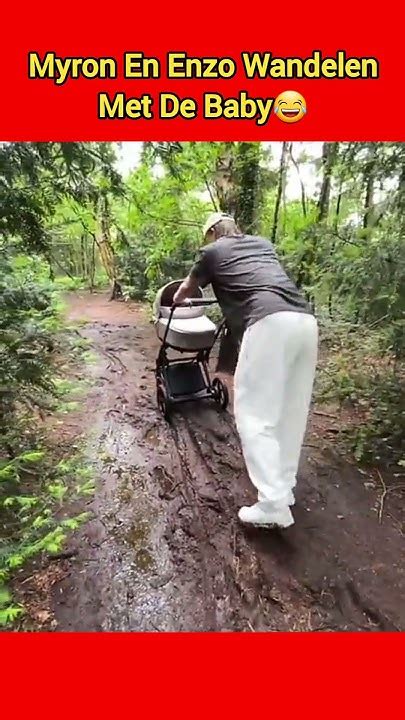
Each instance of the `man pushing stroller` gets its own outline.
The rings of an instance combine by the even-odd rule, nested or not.
[[[205,245],[200,252],[200,257],[174,297],[174,302],[181,302],[196,295],[198,289],[211,285],[234,339],[242,341],[234,379],[234,413],[248,474],[258,493],[258,501],[253,505],[239,509],[239,519],[244,523],[258,526],[286,528],[294,523],[290,507],[295,503],[294,492],[299,461],[310,405],[318,352],[318,331],[317,322],[308,304],[280,265],[273,246],[267,239],[241,233],[232,217],[221,213],[212,213],[204,226]]]

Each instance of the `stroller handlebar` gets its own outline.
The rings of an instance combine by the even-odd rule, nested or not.
[[[191,298],[179,303],[173,303],[171,307],[173,309],[183,307],[205,307],[210,306],[217,303],[217,300],[213,298],[201,299],[203,298]]]

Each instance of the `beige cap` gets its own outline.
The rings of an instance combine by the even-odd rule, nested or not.
[[[224,219],[234,219],[230,215],[220,212],[215,212],[210,214],[203,228],[203,236],[205,237],[208,232],[219,222]]]

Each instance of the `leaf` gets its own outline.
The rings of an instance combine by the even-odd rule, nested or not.
[[[24,563],[24,558],[23,556],[18,554],[14,554],[7,558],[7,559],[6,563],[9,568],[12,569],[19,567]]]
[[[87,478],[92,479],[93,473],[94,475],[94,470],[90,467],[78,467],[80,468],[76,468],[75,473],[77,476],[83,479]]]
[[[3,587],[0,587],[0,607],[6,605],[11,599],[11,595],[7,588]]]
[[[54,542],[46,545],[45,549],[50,553],[54,553],[55,554],[59,552],[62,544]]]
[[[17,479],[17,473],[14,465],[10,462],[10,463],[1,468],[0,469],[0,481],[4,481],[12,479]]]
[[[42,516],[37,516],[32,523],[32,528],[35,529],[39,529],[45,525],[49,524],[49,519]]]
[[[71,518],[70,519],[64,520],[62,524],[63,524],[63,526],[71,530],[76,530],[79,525],[79,521],[78,523],[77,519]]]
[[[67,492],[67,487],[61,483],[57,483],[59,484],[49,484],[47,487],[49,494],[53,497],[59,501],[63,499],[63,498]]]
[[[25,610],[21,607],[13,606],[9,606],[3,609],[0,609],[0,626],[4,627],[8,625],[13,623]]]
[[[38,462],[43,459],[45,455],[45,451],[29,451],[31,452],[26,452],[19,456],[17,460],[30,463],[34,463]]]
[[[94,493],[95,489],[95,484],[93,480],[89,480],[88,482],[77,486],[77,492],[80,494],[87,495],[91,495]]]
[[[34,497],[30,497],[18,496],[15,499],[18,505],[19,505],[23,508],[28,509],[34,507],[39,502],[38,498]]]

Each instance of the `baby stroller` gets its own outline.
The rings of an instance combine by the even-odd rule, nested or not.
[[[173,298],[182,281],[176,281],[168,284],[158,291],[154,306],[154,318],[156,331],[161,344],[156,363],[156,381],[157,403],[165,419],[169,420],[172,407],[178,403],[208,399],[212,399],[223,411],[227,408],[229,400],[227,386],[218,378],[210,379],[208,364],[210,353],[223,327],[222,323],[217,326],[204,314],[204,308],[216,304],[216,299],[204,299],[201,288],[197,297],[179,304],[173,304]],[[169,359],[168,351],[173,356]]]

